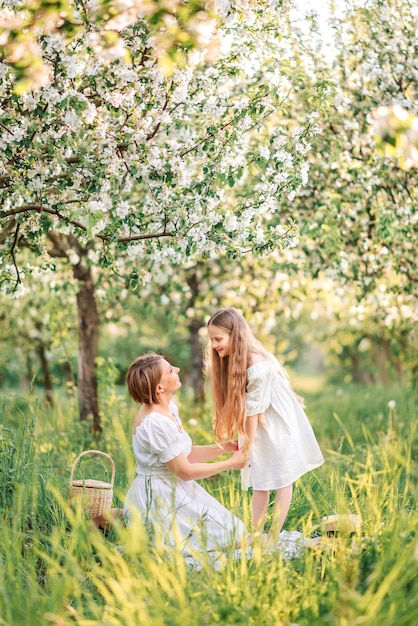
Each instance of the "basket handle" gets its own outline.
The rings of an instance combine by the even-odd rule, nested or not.
[[[69,480],[70,484],[72,482],[76,467],[83,456],[90,454],[95,454],[103,456],[108,459],[111,465],[112,469],[111,486],[113,487],[115,475],[115,465],[113,460],[110,455],[101,451],[97,450],[86,450],[79,454],[75,460],[72,466]]]

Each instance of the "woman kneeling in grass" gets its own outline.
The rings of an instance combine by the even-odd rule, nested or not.
[[[209,551],[239,544],[246,533],[244,524],[195,481],[209,477],[226,470],[243,468],[249,457],[243,449],[237,450],[237,442],[229,442],[221,446],[217,444],[202,446],[194,446],[190,437],[183,428],[176,405],[171,396],[181,387],[179,368],[172,366],[162,355],[148,354],[137,358],[130,366],[127,375],[128,390],[132,398],[142,405],[134,419],[132,435],[133,450],[136,462],[136,477],[127,494],[124,513],[129,521],[133,508],[139,510],[145,524],[161,534],[165,543],[169,545],[180,545],[185,554],[195,551]],[[228,459],[210,463],[206,462],[227,452],[233,453]]]

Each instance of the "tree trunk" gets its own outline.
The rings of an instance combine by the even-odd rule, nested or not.
[[[98,355],[98,343],[99,317],[95,297],[94,284],[90,268],[85,266],[81,262],[73,267],[74,277],[80,281],[81,286],[77,296],[78,318],[79,349],[78,362],[78,389],[80,420],[85,421],[90,415],[93,420],[93,431],[99,433],[102,429],[100,421],[98,398],[98,388],[96,372],[96,359]]]
[[[193,317],[188,324],[189,332],[189,341],[191,352],[191,364],[192,368],[190,377],[194,395],[194,403],[196,407],[205,400],[205,394],[203,374],[203,358],[202,349],[199,338],[199,331],[203,324],[201,320]],[[197,271],[199,267],[199,263],[197,266],[190,271],[187,276],[187,282],[191,291],[191,295],[188,304],[188,308],[194,309],[195,305],[200,293],[200,283]]]
[[[361,371],[361,360],[359,355],[357,351],[353,351],[349,350],[349,357],[351,361],[351,365],[353,381],[357,383],[363,383],[364,381],[363,375]]]
[[[384,349],[384,345],[382,339],[378,339],[380,345],[378,347],[377,342],[372,340],[372,352],[376,366],[379,368],[381,383],[382,381],[383,386],[387,386],[389,382],[388,365],[387,355]]]
[[[394,355],[391,349],[391,347],[387,339],[383,337],[382,342],[382,347],[383,351],[386,356],[387,360],[392,364],[396,372],[397,377],[399,381],[402,381],[403,375],[403,371],[402,364],[401,360]]]
[[[190,379],[194,394],[194,404],[196,405],[202,403],[205,398],[205,392],[203,374],[203,366],[204,368],[202,349],[199,337],[199,330],[203,325],[201,321],[193,318],[189,324],[189,340],[191,351],[191,372]]]
[[[33,382],[35,373],[34,372],[34,368],[30,354],[28,354],[26,358],[26,371],[24,375],[23,376],[23,385],[28,388],[31,388],[31,386]]]
[[[36,349],[40,361],[43,374],[43,378],[46,402],[52,407],[53,405],[52,382],[49,366],[48,360],[46,354],[45,346],[43,344],[39,344]]]

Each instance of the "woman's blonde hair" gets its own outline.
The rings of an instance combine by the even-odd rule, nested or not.
[[[241,312],[234,308],[225,308],[218,311],[210,318],[207,325],[222,329],[230,335],[229,351],[228,355],[221,358],[216,351],[209,344],[207,356],[207,365],[210,372],[215,411],[214,430],[216,440],[220,442],[233,439],[237,433],[243,437],[244,441],[248,441],[245,425],[247,416],[246,404],[247,370],[250,364],[250,352],[256,353],[273,362],[280,376],[284,378],[290,386],[288,375],[283,367],[272,354],[268,352],[255,337]],[[296,396],[300,402],[300,397]]]
[[[163,371],[162,366],[163,356],[151,353],[139,357],[134,360],[129,367],[126,378],[129,394],[136,402],[147,405],[159,403],[156,393],[157,386],[161,379]]]

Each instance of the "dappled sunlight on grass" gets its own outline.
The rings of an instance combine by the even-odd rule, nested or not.
[[[290,377],[293,388],[301,395],[308,393],[314,393],[319,392],[323,389],[326,384],[326,375],[307,375],[292,373]]]

